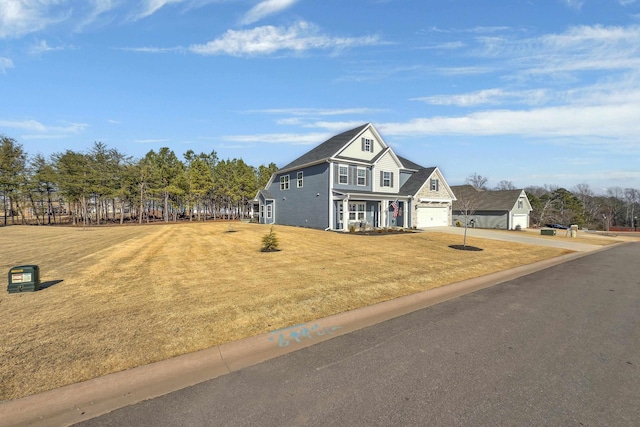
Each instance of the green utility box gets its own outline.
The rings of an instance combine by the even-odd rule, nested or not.
[[[541,231],[541,235],[546,235],[555,236],[556,234],[556,230],[554,229],[542,229]]]
[[[40,289],[40,278],[39,267],[36,265],[26,265],[10,268],[8,275],[8,293],[33,292]]]

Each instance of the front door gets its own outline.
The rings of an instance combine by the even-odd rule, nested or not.
[[[372,219],[372,225],[375,229],[379,227],[379,213],[380,215],[379,209],[380,203],[372,203],[370,206],[371,215]]]

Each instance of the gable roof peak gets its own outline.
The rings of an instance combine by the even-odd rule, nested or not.
[[[286,170],[310,164],[317,163],[327,160],[336,155],[346,144],[354,139],[366,129],[370,127],[374,129],[372,123],[367,123],[352,129],[345,131],[330,138],[283,167],[279,170]]]

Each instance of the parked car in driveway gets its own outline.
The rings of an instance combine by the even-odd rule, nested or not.
[[[557,229],[566,229],[564,230],[570,229],[568,228],[570,227],[559,224],[545,224],[546,227]]]

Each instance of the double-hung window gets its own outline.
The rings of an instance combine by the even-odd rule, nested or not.
[[[289,190],[289,182],[290,180],[289,175],[284,175],[280,177],[280,190]]]
[[[303,172],[301,171],[299,172],[297,172],[297,188],[302,188],[303,186]]]
[[[267,211],[266,215],[267,219],[271,219],[272,217],[272,205],[270,204],[266,206],[266,211]]]
[[[439,191],[439,181],[436,179],[431,179],[430,181],[430,185],[431,191]]]
[[[373,152],[373,140],[368,138],[362,138],[362,150],[366,152]]]
[[[366,186],[366,178],[367,170],[364,168],[357,168],[357,185],[360,186]]]
[[[349,167],[345,165],[339,165],[339,183],[342,184],[348,184],[348,179]]]
[[[392,172],[384,171],[382,173],[382,187],[392,187]]]
[[[519,199],[517,203],[518,209],[522,209],[524,204],[523,201],[523,199]]]

